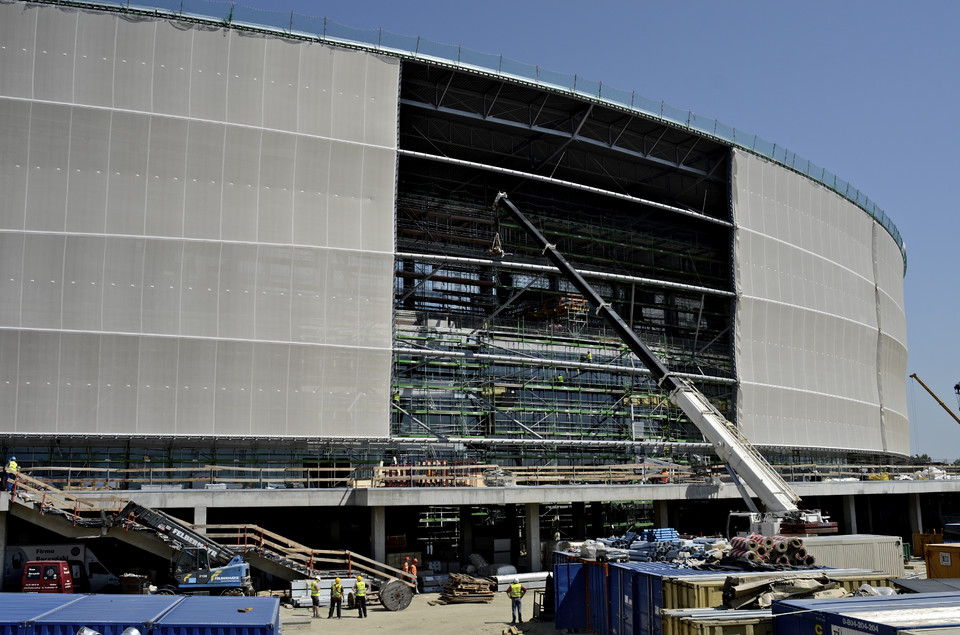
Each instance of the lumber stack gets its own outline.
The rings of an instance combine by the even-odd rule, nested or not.
[[[429,604],[479,603],[489,603],[494,597],[494,588],[495,583],[488,580],[476,578],[463,574],[450,573],[448,581],[444,584],[438,600]]]

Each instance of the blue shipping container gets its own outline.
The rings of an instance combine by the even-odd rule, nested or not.
[[[555,560],[554,568],[555,604],[555,623],[557,629],[582,630],[587,627],[586,600],[586,587],[584,567],[583,562],[567,561],[559,561]]]
[[[88,627],[104,635],[120,635],[125,628],[134,627],[146,634],[150,626],[174,606],[186,598],[176,596],[160,595],[83,595],[79,601],[68,603],[39,617],[25,621],[25,629],[18,635],[75,635],[80,628]],[[22,599],[31,594],[21,594]]]
[[[26,595],[22,593],[0,593],[0,635],[20,635],[20,624],[39,617],[67,604],[81,600],[85,596],[66,594],[32,594]]]
[[[281,631],[279,611],[279,599],[268,597],[210,597],[196,596],[186,598],[154,623],[152,635],[278,635]]]
[[[609,614],[610,632],[619,635],[658,635],[662,634],[663,584],[664,578],[670,578],[717,575],[717,572],[682,568],[670,563],[656,562],[632,562],[609,565],[610,577],[610,607]]]
[[[899,635],[902,631],[912,629],[953,628],[960,632],[960,593],[937,593],[839,599],[835,600],[784,600],[773,604],[774,629],[777,635],[805,635],[816,632],[830,633],[839,632],[845,635]]]
[[[608,631],[608,620],[609,598],[607,580],[607,564],[590,561],[585,561],[586,581],[586,604],[589,628],[591,632],[606,635]]]

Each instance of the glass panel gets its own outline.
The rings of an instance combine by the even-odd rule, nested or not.
[[[260,245],[258,251],[256,286],[256,312],[255,331],[256,339],[290,342],[291,283],[292,277],[291,265],[293,248]]]
[[[299,137],[297,144],[297,155],[295,166],[293,228],[292,228],[294,244],[323,246],[327,244],[328,238],[327,224],[328,220],[328,179],[330,172],[330,141],[311,137]]]
[[[178,377],[177,379],[179,341],[174,338],[143,337],[140,343],[139,383],[137,431],[142,434],[173,434],[176,429],[176,422],[178,395]]]
[[[266,43],[266,51],[264,63],[263,126],[270,129],[295,131],[297,123],[297,95],[299,79],[299,59],[303,43],[273,38],[267,38]]]
[[[152,111],[151,96],[153,59],[157,27],[166,23],[128,21],[123,23],[124,28],[116,29],[116,63],[114,71],[114,108],[145,111]]]
[[[145,231],[147,235],[156,236],[183,237],[185,187],[187,181],[186,168],[188,120],[163,117],[154,117],[151,122],[149,148],[149,176],[147,185]]]
[[[59,359],[60,363],[60,383],[58,397],[61,406],[58,411],[58,421],[57,430],[62,433],[94,433],[98,431],[98,409],[100,342],[101,336],[96,334],[62,333],[60,339]]]
[[[225,243],[222,248],[219,278],[219,307],[218,336],[224,338],[251,339],[255,337],[254,326],[256,301],[257,249],[256,245],[231,244]]]
[[[251,434],[251,387],[253,363],[253,344],[248,342],[219,341],[217,347],[216,390],[214,411],[215,415],[215,434],[238,434],[247,435]]]
[[[250,37],[240,32],[231,31],[230,38],[227,90],[227,119],[230,123],[261,126],[264,118],[262,113],[264,86],[263,78],[264,72],[265,39],[260,37]]]
[[[98,236],[69,236],[66,241],[63,294],[63,329],[98,331],[102,329],[104,257],[106,238]]]
[[[76,43],[74,77],[81,77],[82,81],[76,82],[74,93],[74,103],[107,107],[113,106],[115,56],[115,39],[117,26],[114,20],[104,20],[100,13],[77,12]]]
[[[109,145],[111,115],[109,111],[92,109],[77,109],[73,112],[70,133],[70,146],[69,157],[70,175],[68,193],[66,201],[66,230],[75,232],[100,233],[104,232],[107,200]]]
[[[144,231],[146,199],[146,177],[150,118],[146,115],[113,111],[110,138],[110,171],[108,177],[106,221],[106,233],[142,235]]]
[[[98,431],[102,433],[129,433],[132,427],[136,431],[139,353],[139,338],[123,335],[102,335],[101,340],[101,347],[99,372],[100,382]]]
[[[61,235],[51,235],[34,234],[27,235],[24,248],[21,323],[28,328],[61,328],[62,278],[63,274],[65,237]]]
[[[21,299],[21,290],[25,236],[21,234],[0,233],[0,279],[0,326],[9,327],[20,327]]]
[[[180,316],[179,303],[181,289],[180,285],[182,273],[181,268],[184,247],[182,241],[154,240],[146,242],[143,271],[142,332],[173,335],[179,334],[180,328],[179,320]]]
[[[296,138],[290,134],[264,131],[261,139],[258,208],[258,231],[257,238],[258,242],[288,244],[292,242],[293,193],[295,172]]]
[[[38,230],[64,231],[68,174],[70,107],[33,102],[30,124],[29,151],[29,164],[32,168],[28,183],[27,198],[30,213],[26,217],[26,229]]]
[[[207,340],[184,340],[179,340],[178,365],[178,379],[176,433],[183,434],[213,434],[215,380],[217,355],[217,343]]]

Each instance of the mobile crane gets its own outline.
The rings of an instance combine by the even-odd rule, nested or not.
[[[161,586],[157,593],[170,595],[181,593],[188,594],[253,595],[254,591],[251,580],[249,563],[245,562],[241,555],[213,541],[174,518],[160,511],[148,508],[131,501],[117,514],[118,522],[128,527],[135,523],[156,531],[174,546],[177,552],[176,558],[171,561],[170,574],[175,584]]]
[[[659,386],[668,391],[670,400],[678,406],[712,444],[718,456],[725,464],[749,509],[750,532],[771,535],[783,533],[837,533],[837,523],[831,521],[818,510],[803,511],[799,506],[800,498],[740,431],[719,412],[702,393],[682,378],[671,373],[656,355],[581,275],[520,211],[505,192],[497,194],[494,204],[495,210],[506,210],[521,227],[541,248],[551,262],[583,296],[649,370]],[[740,481],[750,487],[765,508],[761,513]]]
[[[944,403],[918,376],[915,372],[909,376],[916,380],[937,402],[959,425],[960,423],[960,417],[952,411]],[[960,382],[955,387],[958,397],[958,404],[960,404]]]

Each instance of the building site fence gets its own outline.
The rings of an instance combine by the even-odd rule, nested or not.
[[[722,466],[686,466],[673,464],[641,463],[585,466],[503,466],[492,464],[461,463],[432,460],[417,463],[355,467],[282,467],[244,468],[210,465],[194,467],[157,467],[122,469],[108,468],[40,466],[22,470],[19,481],[40,497],[46,485],[67,492],[75,490],[248,489],[454,487],[533,486],[560,485],[639,485],[673,483],[730,482],[730,477]],[[774,466],[786,480],[794,482],[813,481],[960,480],[960,466],[884,465],[840,465],[798,464]]]
[[[512,60],[501,55],[479,52],[458,45],[435,42],[419,36],[400,35],[380,28],[360,29],[342,25],[323,17],[311,16],[291,11],[268,10],[249,7],[237,3],[206,0],[113,0],[86,1],[80,0],[70,4],[168,16],[191,21],[208,21],[222,26],[271,32],[292,37],[331,42],[403,57],[447,64],[456,67],[504,77],[597,100],[712,137],[769,159],[817,181],[857,205],[880,223],[896,242],[903,256],[905,271],[907,259],[904,243],[897,227],[880,207],[856,187],[824,168],[777,144],[709,118],[643,96],[574,74],[560,73],[532,64]]]

